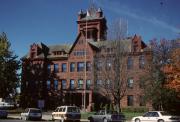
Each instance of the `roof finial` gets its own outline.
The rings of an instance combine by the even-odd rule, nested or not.
[[[102,12],[102,9],[100,8],[98,8],[98,12]]]
[[[82,14],[83,14],[82,8],[78,13],[79,15]]]
[[[86,16],[90,16],[89,10],[87,10]]]

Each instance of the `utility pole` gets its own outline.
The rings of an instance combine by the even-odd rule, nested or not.
[[[84,111],[86,111],[86,83],[87,79],[86,72],[87,68],[86,67],[87,63],[86,65],[87,59],[87,19],[86,21],[86,31],[85,44],[85,63],[84,64],[85,66],[84,70],[85,68],[84,81]],[[88,14],[88,9],[87,12]]]

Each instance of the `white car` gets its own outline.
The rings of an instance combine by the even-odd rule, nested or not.
[[[28,120],[41,120],[42,116],[42,113],[40,109],[36,108],[28,108],[26,109],[25,110],[25,111],[21,113],[21,119]]]
[[[142,116],[133,117],[132,120],[132,122],[180,122],[180,117],[174,116],[172,116],[163,111],[150,111],[148,112],[147,112]]]
[[[74,106],[60,106],[59,108],[58,106],[52,114],[52,120],[61,120],[61,122],[63,122],[67,120],[80,122],[81,117],[80,110],[78,107]]]

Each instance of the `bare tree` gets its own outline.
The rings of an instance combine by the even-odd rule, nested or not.
[[[96,89],[101,93],[111,99],[113,104],[115,105],[119,113],[121,110],[121,105],[120,107],[121,100],[125,95],[125,94],[127,87],[127,72],[126,67],[127,59],[127,55],[130,48],[128,48],[131,41],[125,40],[127,29],[126,25],[127,26],[124,22],[119,20],[114,22],[111,27],[109,38],[112,40],[110,41],[104,41],[99,44],[99,50],[96,55],[94,62],[95,62],[95,73]]]

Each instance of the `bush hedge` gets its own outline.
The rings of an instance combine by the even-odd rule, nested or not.
[[[122,108],[122,112],[135,112],[140,113],[147,112],[149,109],[145,107],[125,107],[127,108]]]

